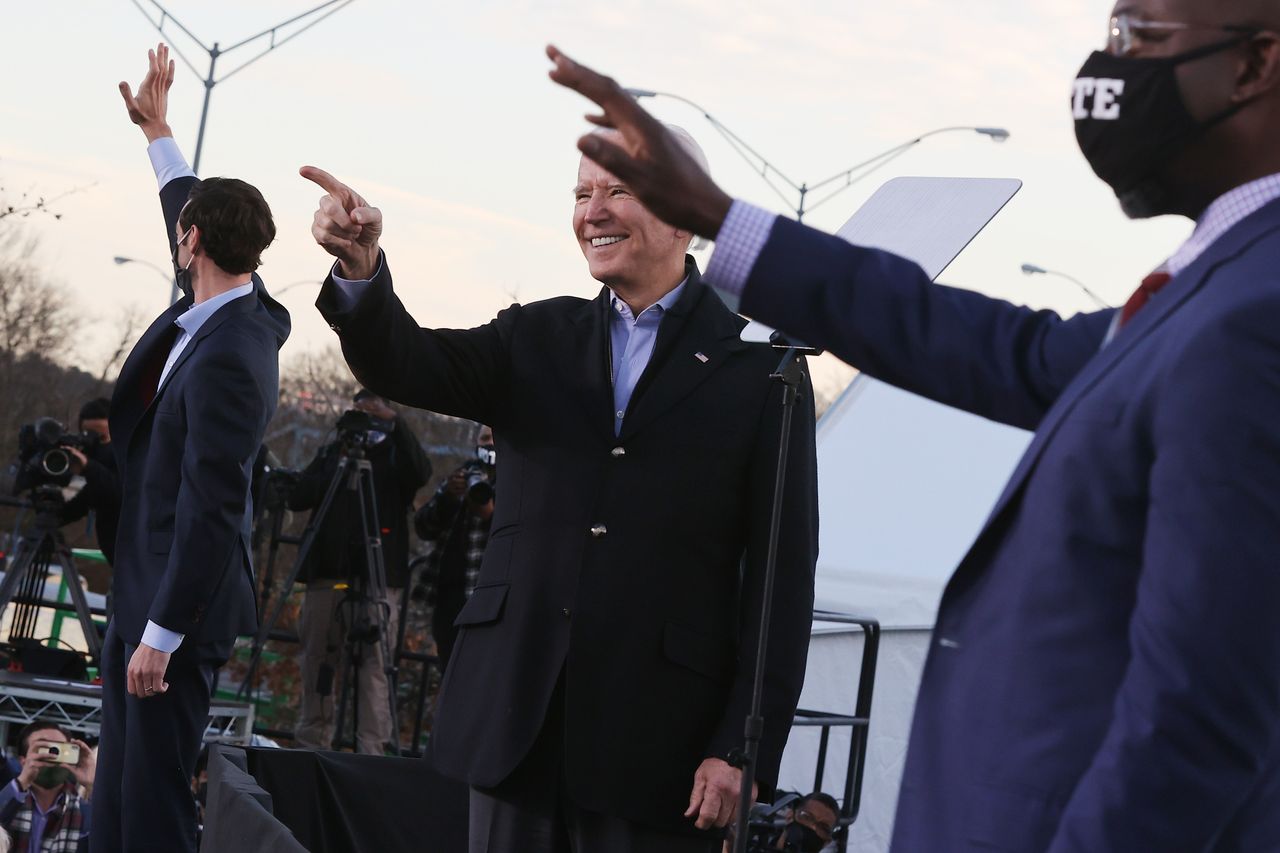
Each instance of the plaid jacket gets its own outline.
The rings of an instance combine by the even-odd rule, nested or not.
[[[80,853],[88,848],[87,802],[79,794],[76,785],[67,783],[52,808],[47,814],[44,832],[38,851],[30,846],[30,836],[35,806],[34,794],[29,790],[23,796],[11,800],[0,809],[0,824],[12,837],[12,853]]]

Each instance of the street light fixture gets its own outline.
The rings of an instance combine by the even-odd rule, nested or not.
[[[288,291],[302,285],[314,285],[319,286],[324,282],[311,279],[306,279],[289,283],[273,293],[272,296],[278,298]]]
[[[1108,308],[1113,307],[1099,297],[1077,278],[1062,272],[1048,269],[1029,263],[1023,263],[1020,270],[1026,275],[1048,275],[1060,277],[1073,283],[1096,303],[1101,308]]]
[[[637,99],[648,97],[665,97],[681,102],[701,112],[708,121],[753,168],[796,215],[798,221],[802,221],[805,213],[826,202],[859,180],[912,148],[927,138],[939,134],[960,131],[974,132],[987,137],[996,142],[1003,142],[1011,136],[1007,129],[995,127],[961,126],[937,128],[915,137],[815,183],[798,183],[790,178],[701,106],[687,98],[676,94],[628,87],[625,92]],[[808,203],[808,195],[815,190],[835,184],[843,179],[844,182],[813,203]],[[783,182],[799,196],[795,202],[770,179],[771,174]]]
[[[176,280],[171,273],[166,272],[154,263],[144,260],[121,256],[116,256],[112,258],[116,265],[121,265],[132,263],[143,265],[155,271],[171,285],[171,295],[170,304],[177,301],[178,295],[178,289]]]

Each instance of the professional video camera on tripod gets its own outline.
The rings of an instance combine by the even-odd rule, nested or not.
[[[45,590],[53,565],[59,566],[87,646],[89,663],[97,664],[102,646],[72,554],[59,530],[65,503],[63,489],[71,482],[71,457],[65,447],[92,448],[99,440],[97,433],[68,434],[61,423],[47,416],[20,428],[18,457],[13,466],[13,498],[0,498],[0,503],[33,510],[32,520],[20,535],[0,586],[0,616],[11,602],[16,608],[7,641],[26,670],[72,678],[84,678],[87,663],[79,652],[44,649],[37,634],[40,608],[56,606],[46,600]]]
[[[260,628],[240,695],[248,696],[264,646],[279,621],[289,593],[298,580],[307,584],[299,625],[302,660],[301,696],[295,736],[300,746],[327,748],[353,743],[357,751],[382,754],[387,742],[398,748],[396,717],[396,635],[397,601],[406,579],[408,558],[407,511],[418,488],[428,478],[431,467],[412,432],[379,397],[362,391],[336,424],[337,439],[324,447],[303,472],[284,476],[279,495],[292,510],[314,510],[299,541],[296,562],[282,580],[274,604],[267,604],[265,588],[262,609],[270,614]],[[274,530],[271,548],[288,539]]]

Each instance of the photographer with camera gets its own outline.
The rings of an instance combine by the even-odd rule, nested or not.
[[[441,672],[446,668],[458,633],[454,621],[475,588],[490,531],[495,502],[496,472],[496,455],[492,428],[480,424],[476,434],[476,456],[452,473],[429,502],[419,509],[414,518],[415,529],[421,539],[435,544],[431,556],[436,579],[436,603],[432,620],[432,633],[437,645],[437,654]]]
[[[114,450],[111,446],[109,423],[110,401],[104,397],[88,401],[81,409],[78,418],[79,440],[75,443],[69,442],[61,445],[70,458],[69,469],[72,475],[84,476],[84,485],[65,505],[62,516],[63,523],[67,524],[86,517],[92,510],[98,545],[109,565],[114,562],[115,541],[121,503],[121,491]]]
[[[88,851],[91,816],[90,803],[96,768],[95,752],[84,742],[73,738],[57,723],[37,721],[23,728],[18,735],[18,746],[22,769],[20,775],[0,790],[0,826],[10,834],[17,851]]]
[[[385,666],[376,633],[385,620],[389,637],[396,637],[400,599],[408,574],[408,512],[417,491],[430,478],[431,466],[411,429],[382,398],[362,388],[353,399],[355,406],[338,420],[338,439],[324,447],[299,477],[287,504],[294,510],[318,509],[336,472],[341,456],[359,446],[370,463],[386,573],[386,598],[370,601],[365,594],[369,583],[359,501],[355,491],[340,486],[297,578],[307,584],[299,625],[301,649],[301,706],[295,731],[298,746],[327,750],[333,743],[335,716],[334,692],[342,682],[336,675],[351,663],[342,652],[350,639],[356,639],[363,651],[355,689],[358,704],[356,744],[361,753],[382,754],[392,731]]]
[[[822,850],[831,842],[833,834],[838,825],[840,811],[838,802],[829,795],[821,792],[812,792],[795,803],[772,849],[800,853],[817,853]]]

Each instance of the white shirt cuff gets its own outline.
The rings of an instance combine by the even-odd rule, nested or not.
[[[173,180],[183,177],[194,177],[195,173],[190,167],[175,141],[172,137],[162,137],[157,139],[149,145],[147,151],[160,189]]]
[[[716,237],[715,247],[703,277],[708,284],[716,289],[730,309],[736,311],[751,271],[766,243],[777,216],[763,208],[735,199]]]
[[[148,621],[140,642],[158,651],[171,654],[177,650],[183,641],[185,635],[171,631],[149,620]]]
[[[366,287],[370,284],[372,279],[366,280],[348,280],[338,275],[339,263],[335,262],[331,270],[331,276],[338,290],[339,294],[337,301],[341,310],[352,310],[363,294]],[[378,266],[374,276],[381,272],[383,260],[380,255]]]

